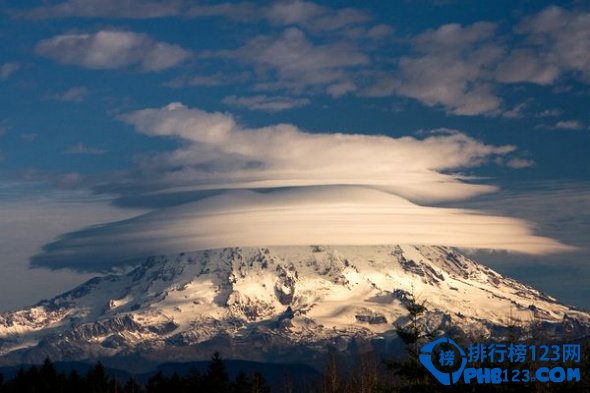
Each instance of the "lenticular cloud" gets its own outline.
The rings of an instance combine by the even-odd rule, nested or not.
[[[134,180],[138,188],[168,192],[193,190],[270,188],[321,185],[358,185],[378,187],[414,201],[436,201],[461,199],[492,191],[494,187],[461,182],[460,176],[442,173],[480,165],[488,160],[509,154],[515,150],[514,146],[489,146],[454,130],[440,130],[424,139],[409,137],[393,138],[389,136],[335,133],[307,133],[288,123],[253,129],[240,126],[232,116],[221,113],[210,113],[175,103],[161,108],[141,110],[122,116],[122,120],[134,126],[138,132],[151,136],[179,138],[183,144],[178,150],[142,161],[143,179]]]
[[[67,235],[58,241],[45,247],[45,252],[32,259],[35,266],[74,267],[81,269],[105,269],[146,256],[234,246],[265,246],[321,244],[344,245],[407,244],[435,244],[470,248],[499,249],[536,254],[568,249],[556,241],[533,235],[524,222],[511,218],[482,215],[472,211],[457,209],[422,207],[397,196],[380,191],[357,187],[321,187],[283,190],[266,193],[247,191],[230,191],[198,201],[161,209],[132,219],[91,228]]]
[[[568,246],[551,239],[535,235],[527,222],[518,219],[488,215],[469,210],[425,206],[432,202],[463,199],[494,190],[492,186],[466,183],[462,177],[451,173],[491,161],[502,162],[513,158],[515,146],[489,146],[456,131],[443,130],[421,139],[411,137],[393,138],[385,136],[335,133],[309,133],[287,124],[252,129],[241,126],[231,115],[188,108],[181,104],[171,104],[162,108],[140,110],[120,117],[139,132],[152,137],[176,138],[181,143],[176,150],[144,159],[140,162],[136,173],[121,184],[110,184],[104,188],[127,198],[161,200],[152,211],[131,219],[89,228],[68,234],[48,245],[31,260],[34,266],[88,270],[103,270],[153,255],[226,247],[327,244],[332,245],[421,244],[451,246],[474,249],[497,249],[533,254],[541,254],[569,250]],[[185,195],[181,202],[174,195]]]

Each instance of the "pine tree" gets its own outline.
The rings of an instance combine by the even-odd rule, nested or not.
[[[158,371],[155,375],[150,378],[146,386],[147,393],[170,393],[166,391],[167,382],[162,372],[163,371]]]
[[[403,342],[406,348],[408,356],[405,360],[399,360],[387,362],[388,368],[395,370],[400,377],[406,382],[406,391],[412,391],[412,387],[424,384],[427,380],[428,372],[419,362],[419,351],[422,344],[426,341],[434,337],[434,333],[429,331],[421,321],[421,317],[427,310],[426,305],[426,301],[419,301],[412,291],[402,303],[408,312],[408,323],[405,325],[396,325],[395,329],[398,336]]]
[[[46,358],[43,364],[39,370],[39,386],[41,390],[45,392],[51,392],[59,390],[59,386],[58,375],[52,363],[49,358]]]
[[[215,352],[210,362],[206,375],[204,379],[204,384],[206,387],[205,391],[213,392],[218,393],[226,393],[230,391],[230,387],[229,378],[222,359],[219,352]]]
[[[73,370],[72,370],[69,375],[67,379],[67,383],[65,391],[67,393],[77,393],[81,391],[83,391],[83,381],[77,371]]]
[[[232,384],[232,392],[235,393],[252,393],[252,383],[245,373],[244,372],[240,372],[237,376]]]
[[[130,378],[126,383],[123,389],[123,393],[139,393],[143,392],[143,390],[136,380],[134,378]]]
[[[259,372],[255,372],[252,379],[252,386],[251,393],[270,393],[270,388],[267,384],[265,379],[261,373]]]
[[[106,373],[105,369],[101,362],[98,362],[94,367],[89,370],[85,378],[86,392],[91,393],[105,393],[109,392],[109,378]]]

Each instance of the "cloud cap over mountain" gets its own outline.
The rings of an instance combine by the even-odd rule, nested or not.
[[[505,217],[485,215],[470,210],[426,207],[417,205],[397,196],[363,187],[330,186],[326,187],[294,188],[266,193],[239,190],[227,192],[195,202],[160,209],[128,220],[107,224],[68,234],[57,241],[44,247],[43,252],[32,259],[33,266],[87,270],[105,270],[148,256],[227,247],[325,244],[334,245],[426,244],[483,249],[499,249],[532,254],[540,254],[573,249],[550,239],[534,235],[531,229],[524,221]]]

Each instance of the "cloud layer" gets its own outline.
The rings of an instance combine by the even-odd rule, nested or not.
[[[327,244],[336,245],[414,244],[433,244],[483,249],[500,249],[535,254],[568,250],[568,247],[550,239],[534,236],[525,222],[509,218],[483,215],[468,210],[423,207],[391,194],[365,188],[340,186],[291,189],[266,193],[257,193],[249,191],[231,191],[195,202],[158,210],[129,220],[94,227],[64,236],[56,242],[45,246],[43,252],[32,259],[33,266],[87,270],[104,270],[148,256],[225,247]]]
[[[178,138],[180,146],[177,150],[143,159],[137,174],[123,181],[123,186],[108,185],[108,191],[136,198],[155,198],[161,204],[149,213],[124,221],[107,224],[68,234],[44,248],[43,252],[32,259],[33,265],[54,268],[66,267],[83,270],[107,269],[151,255],[224,247],[246,246],[330,244],[368,245],[398,243],[431,244],[480,249],[499,249],[534,254],[564,251],[571,248],[551,239],[536,236],[526,222],[511,218],[488,215],[467,210],[422,206],[409,200],[426,202],[461,199],[492,191],[493,187],[463,182],[462,176],[445,173],[489,162],[511,162],[515,147],[486,145],[456,131],[441,130],[422,139],[335,133],[307,133],[288,123],[252,129],[241,126],[230,114],[212,113],[174,103],[164,107],[139,110],[119,117],[145,136]],[[183,193],[184,201],[174,197]]]
[[[468,183],[459,175],[449,172],[477,166],[501,157],[511,157],[515,150],[515,146],[493,146],[484,144],[462,133],[451,130],[439,130],[422,139],[411,137],[392,138],[387,136],[333,133],[307,133],[290,124],[281,124],[253,129],[242,126],[230,115],[218,112],[210,113],[173,102],[165,107],[140,110],[121,116],[122,120],[134,126],[137,131],[145,135],[180,139],[181,147],[172,152],[144,159],[140,164],[140,172],[126,182],[126,186],[134,185],[133,193],[140,189],[153,193],[246,188],[270,188],[324,185],[359,185],[377,187],[415,201],[428,202],[467,198],[495,190],[493,186]]]
[[[203,62],[212,61],[213,69],[222,64],[230,70],[221,79],[214,75],[186,77],[186,83],[174,82],[178,85],[209,86],[232,83],[232,76],[244,72],[252,75],[249,93],[261,98],[260,91],[273,92],[285,100],[291,94],[312,96],[324,93],[336,98],[351,94],[376,97],[391,96],[409,97],[431,107],[440,107],[450,114],[468,116],[476,115],[517,117],[504,102],[502,85],[524,83],[549,86],[565,80],[590,83],[590,13],[582,8],[570,10],[553,5],[531,15],[522,17],[510,36],[505,35],[501,24],[483,21],[465,25],[450,23],[406,36],[394,36],[392,26],[377,23],[375,16],[359,8],[332,8],[309,1],[280,1],[264,4],[253,2],[198,3],[181,1],[95,0],[69,0],[57,4],[41,6],[21,12],[21,16],[36,19],[74,17],[109,18],[160,18],[169,17],[200,18],[221,17],[236,23],[265,23],[268,28],[263,35],[245,36],[240,47],[224,49],[212,48],[198,58]],[[65,64],[76,64],[96,69],[115,68],[137,64],[145,71],[156,71],[174,66],[189,57],[188,51],[176,45],[157,42],[139,33],[102,31],[95,34],[62,35],[41,42],[37,48],[39,53]],[[257,111],[261,105],[239,102],[253,100],[246,97],[237,97],[234,102]],[[393,54],[383,50],[388,47],[397,47]]]

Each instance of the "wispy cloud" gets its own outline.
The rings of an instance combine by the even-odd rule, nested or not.
[[[28,142],[31,142],[37,139],[38,135],[37,133],[21,133],[20,136],[21,139]]]
[[[198,74],[181,76],[164,83],[164,86],[174,88],[199,87],[208,87],[226,85],[234,85],[243,84],[251,80],[251,73],[247,71],[243,71],[241,72],[233,72],[229,74],[221,72],[217,72],[213,74]]]
[[[290,2],[277,2],[267,9],[265,16],[271,23],[281,25],[297,25],[312,30],[323,30],[332,31],[341,29],[348,26],[361,24],[370,20],[371,16],[359,9],[352,8],[332,9],[312,2],[302,1],[294,1]]]
[[[555,125],[554,127],[559,129],[578,130],[582,129],[583,125],[579,121],[575,120],[565,120],[561,121],[558,121]]]
[[[516,169],[528,168],[534,166],[534,161],[529,159],[519,158],[512,158],[505,163],[506,166]]]
[[[524,112],[528,105],[527,101],[520,103],[515,106],[511,109],[503,112],[502,115],[503,117],[512,119],[521,118],[524,116]]]
[[[272,97],[264,95],[259,95],[244,97],[239,97],[232,95],[224,98],[222,102],[231,106],[246,108],[252,110],[256,110],[270,112],[278,112],[290,109],[302,107],[310,104],[310,100],[306,98],[302,98],[284,97],[280,96]]]
[[[197,4],[190,7],[185,11],[185,16],[192,17],[204,17],[217,16],[226,17],[238,21],[246,22],[265,21],[274,26],[295,26],[313,32],[333,32],[365,24],[371,20],[372,16],[358,8],[347,8],[335,9],[309,1],[293,0],[295,1],[280,1],[262,5],[251,2],[208,4]],[[383,24],[380,28],[370,33],[374,36],[384,36],[386,32]]]
[[[159,71],[178,65],[189,57],[189,52],[179,46],[152,40],[148,35],[134,32],[111,30],[103,30],[90,34],[64,34],[40,41],[36,47],[36,53],[51,58],[59,63],[77,65],[93,69],[114,69],[137,65],[144,71],[150,72]]]
[[[107,152],[106,151],[106,150],[88,146],[82,143],[78,143],[78,144],[72,146],[65,150],[64,154],[76,154],[97,155],[101,155]]]
[[[20,13],[21,16],[32,19],[45,19],[74,17],[97,18],[123,18],[140,19],[164,17],[176,15],[180,12],[182,2],[177,0],[69,0],[61,3],[50,5],[45,5],[30,9]]]
[[[84,86],[75,86],[70,88],[63,92],[51,95],[51,98],[56,100],[70,102],[80,102],[84,101],[89,94],[89,90]]]
[[[4,80],[6,79],[18,71],[20,67],[20,64],[16,62],[9,62],[1,65],[0,66],[0,80]]]
[[[562,110],[555,108],[551,109],[547,109],[540,112],[535,116],[537,117],[559,117],[563,112]]]
[[[372,16],[360,8],[332,8],[309,1],[298,0],[274,2],[267,4],[258,4],[254,2],[220,2],[216,3],[196,2],[190,2],[179,0],[67,0],[60,3],[36,7],[16,13],[22,17],[33,19],[78,18],[110,18],[143,19],[179,16],[192,18],[217,16],[244,22],[251,22],[264,20],[273,25],[280,26],[290,26],[294,25],[315,31],[333,31],[363,24],[371,20]],[[385,32],[382,27],[371,34],[381,35]]]

